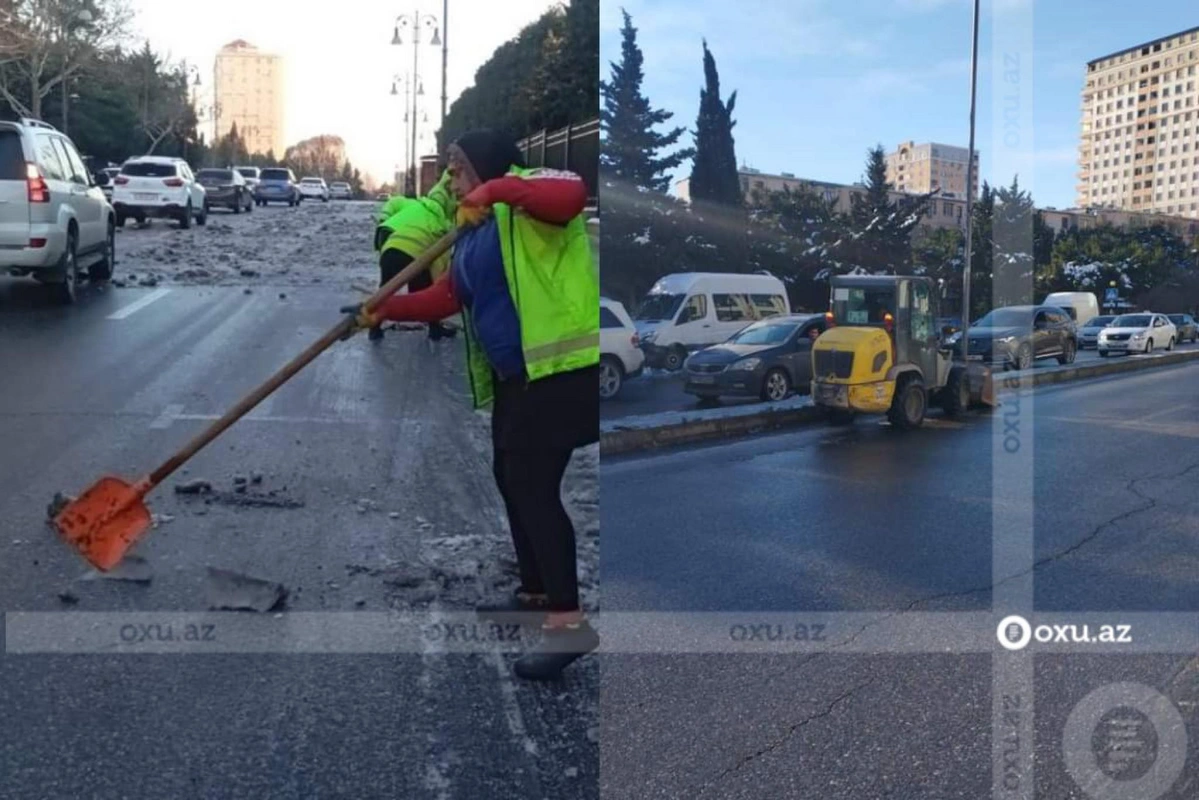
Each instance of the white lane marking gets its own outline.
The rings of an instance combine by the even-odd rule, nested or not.
[[[117,320],[124,319],[149,305],[154,302],[169,294],[171,290],[167,288],[159,288],[147,295],[131,303],[108,316],[107,319]]]
[[[149,427],[152,429],[164,429],[169,428],[174,421],[180,414],[183,410],[184,406],[179,404],[173,404],[167,406],[161,415],[152,422]]]

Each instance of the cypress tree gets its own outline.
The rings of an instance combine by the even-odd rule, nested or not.
[[[690,183],[691,200],[730,206],[743,206],[743,198],[737,166],[733,133],[735,123],[732,118],[736,100],[736,90],[731,94],[727,102],[721,101],[718,70],[705,39],[703,43],[705,86],[701,91],[700,107],[694,134],[695,153]]]

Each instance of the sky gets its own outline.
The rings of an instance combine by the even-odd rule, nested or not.
[[[690,145],[703,82],[702,39],[706,37],[720,73],[722,98],[737,90],[734,133],[738,160],[764,172],[841,183],[861,181],[869,148],[882,144],[888,153],[907,140],[968,146],[972,0],[746,0],[733,4],[717,0],[606,0],[601,5],[601,79],[611,79],[610,62],[620,60],[621,6],[630,13],[645,60],[643,90],[653,107],[675,112],[667,126],[687,126],[679,144]],[[1199,25],[1199,6],[1192,0],[982,0],[980,17],[976,141],[982,179],[1008,186],[1016,175],[1039,207],[1074,207],[1082,91],[1088,61]],[[689,161],[675,176],[689,175]]]
[[[392,76],[412,71],[412,45],[392,46],[393,25],[398,14],[432,14],[441,26],[442,1],[337,0],[333,2],[274,0],[206,0],[189,7],[170,0],[132,0],[135,35],[175,61],[186,61],[199,67],[202,81],[199,104],[209,102],[215,56],[222,46],[238,39],[285,57],[286,88],[285,137],[289,145],[318,134],[339,135],[346,141],[348,158],[382,183],[391,180],[395,167],[404,160],[402,111],[403,98],[390,96]],[[521,29],[557,3],[553,0],[448,0],[449,22],[447,82],[448,106],[473,82],[475,72],[498,46],[515,37]],[[441,77],[441,48],[430,45],[427,32],[418,54],[418,70],[426,91],[420,111],[428,113],[430,123],[422,126],[422,152],[432,152],[440,113]]]

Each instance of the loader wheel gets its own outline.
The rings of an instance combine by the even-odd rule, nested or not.
[[[909,375],[900,379],[891,408],[888,412],[888,418],[893,426],[899,429],[913,429],[919,427],[923,422],[927,408],[927,395],[923,381],[915,375]]]
[[[964,415],[970,406],[970,389],[968,377],[965,369],[955,369],[950,372],[947,383],[942,391],[941,406],[947,417],[954,419],[959,418]]]

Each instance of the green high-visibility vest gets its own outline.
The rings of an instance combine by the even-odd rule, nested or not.
[[[503,203],[493,205],[509,292],[518,315],[527,379],[532,381],[599,364],[599,275],[583,215],[577,216],[564,226],[541,222]],[[476,408],[489,407],[494,399],[492,370],[474,333],[470,313],[463,311],[470,383]],[[536,175],[538,170],[513,168],[510,174],[525,178]]]
[[[389,249],[397,249],[414,259],[454,227],[454,217],[457,205],[451,193],[449,172],[445,172],[437,184],[425,195],[400,204],[398,212],[382,223],[381,227],[391,231],[380,249],[381,254]],[[432,276],[436,280],[449,269],[450,252],[436,259],[429,269]]]

